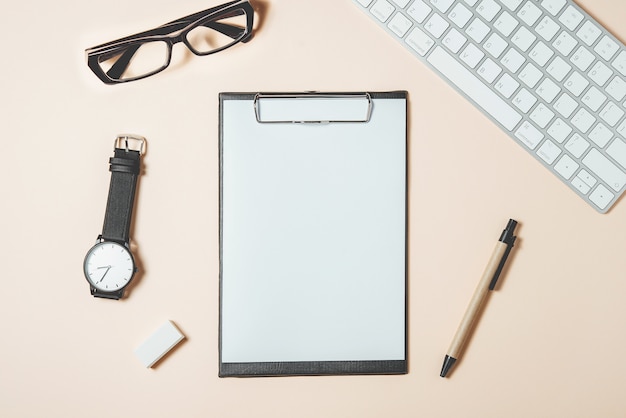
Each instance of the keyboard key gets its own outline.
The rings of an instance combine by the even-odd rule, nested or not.
[[[473,44],[469,44],[460,55],[461,60],[465,62],[471,68],[475,68],[482,59],[484,58],[485,54],[477,47]]]
[[[519,79],[524,83],[531,88],[534,88],[543,76],[543,72],[536,67],[532,64],[528,63],[522,70],[519,75]]]
[[[513,104],[524,113],[527,113],[537,101],[536,97],[534,95],[524,88],[522,88],[517,94],[513,100]]]
[[[460,32],[453,28],[452,28],[443,39],[443,45],[447,47],[452,52],[456,54],[466,42],[468,40]]]
[[[430,18],[425,25],[426,30],[432,34],[435,38],[439,38],[445,31],[449,27],[449,23],[438,14],[433,14]]]
[[[626,51],[621,51],[617,58],[613,61],[612,66],[618,70],[622,76],[626,76]]]
[[[625,120],[616,128],[616,132],[622,136],[625,137],[626,135],[626,120]]]
[[[508,9],[514,12],[519,7],[523,0],[501,0],[501,3],[505,5]]]
[[[541,10],[530,1],[527,1],[522,7],[518,13],[517,16],[529,26],[533,26],[542,14]]]
[[[605,187],[600,183],[597,188],[589,195],[589,199],[601,209],[604,210],[615,196]]]
[[[613,73],[606,65],[599,61],[591,68],[588,74],[591,79],[601,87],[605,85],[605,84],[613,74]]]
[[[586,195],[591,189],[591,187],[587,184],[577,175],[572,179],[571,183],[581,194]],[[585,170],[580,170],[583,171]]]
[[[398,12],[389,22],[388,26],[397,36],[402,37],[406,34],[413,24],[408,18]]]
[[[567,32],[563,31],[556,39],[553,44],[553,45],[562,55],[567,56],[572,52],[578,43],[578,41]]]
[[[582,71],[586,71],[589,67],[595,60],[595,56],[589,51],[585,47],[581,46],[572,56],[570,59],[571,62]]]
[[[579,97],[589,84],[589,81],[578,72],[574,70],[565,82],[564,86],[575,96]]]
[[[482,43],[482,42],[490,30],[488,26],[483,22],[479,18],[475,18],[465,31],[469,36],[471,38],[478,43]]]
[[[626,82],[618,77],[614,77],[612,81],[608,84],[606,88],[606,92],[610,95],[616,100],[621,102],[626,95]]]
[[[525,145],[530,149],[534,150],[544,137],[542,133],[529,122],[524,121],[520,127],[515,133],[515,136]]]
[[[364,7],[369,7],[369,6],[372,2],[372,0],[356,0]]]
[[[582,137],[578,134],[574,134],[567,142],[564,147],[576,158],[580,158],[584,152],[588,149],[590,145],[588,141],[587,141]]]
[[[584,17],[582,13],[581,13],[572,6],[570,5],[558,20],[565,25],[570,31],[574,31],[576,28],[582,21]]]
[[[408,4],[410,0],[392,0],[398,7],[403,8]]]
[[[577,112],[572,119],[572,124],[577,128],[583,133],[586,133],[596,121],[596,118],[584,108],[580,108]]]
[[[458,27],[463,28],[469,21],[473,15],[473,13],[459,2],[452,10],[449,15],[450,20],[458,26]]]
[[[593,85],[582,97],[582,102],[589,107],[592,111],[597,112],[604,102],[606,101],[607,97],[599,90]]]
[[[626,174],[606,157],[600,153],[597,149],[592,148],[582,161],[590,170],[590,171],[596,175],[610,187],[616,191],[620,191],[626,182]]]
[[[513,31],[520,23],[512,16],[508,12],[504,11],[498,18],[495,22],[494,25],[495,28],[506,37],[509,37]]]
[[[552,16],[556,16],[566,4],[566,0],[543,0],[541,4],[541,6],[549,12]]]
[[[510,74],[505,73],[498,81],[495,86],[496,90],[500,92],[504,97],[509,98],[513,95],[520,85],[516,80],[509,75]]]
[[[376,18],[382,22],[386,22],[387,20],[395,10],[395,7],[386,0],[377,0],[370,10],[370,11]]]
[[[508,43],[501,37],[497,33],[492,33],[483,45],[484,49],[496,58],[499,58],[500,56],[508,46]]]
[[[454,2],[454,0],[430,0],[430,3],[434,5],[441,13],[446,13],[447,11]]]
[[[492,21],[501,9],[501,6],[492,0],[483,0],[476,9],[481,16],[488,21]]]
[[[522,26],[518,30],[513,36],[512,41],[521,51],[526,52],[535,41],[537,38],[533,33],[529,31],[526,27]]]
[[[425,33],[420,29],[416,27],[410,33],[404,41],[420,55],[425,56],[435,43],[433,39],[431,38]]]
[[[552,124],[548,130],[548,134],[558,142],[561,143],[566,139],[573,130],[566,122],[559,118],[557,118]]]
[[[594,187],[597,182],[597,179],[584,169],[581,169],[577,175],[576,177],[578,178],[590,187]]]
[[[541,145],[536,154],[547,163],[551,165],[562,152],[558,146],[548,139]]]
[[[613,127],[617,125],[617,124],[625,114],[624,110],[621,109],[619,105],[618,105],[613,102],[609,102],[602,110],[600,113],[600,117],[610,126]]]
[[[490,84],[495,80],[502,70],[496,63],[489,58],[488,58],[479,66],[477,73]]]
[[[601,33],[601,30],[597,27],[590,21],[585,21],[581,28],[576,32],[577,37],[583,41],[587,46],[591,46],[597,40]]]
[[[547,41],[551,41],[558,32],[560,27],[556,22],[549,17],[545,16],[540,22],[535,29],[535,30],[543,39]]]
[[[545,66],[548,61],[554,54],[554,53],[546,44],[541,41],[539,41],[533,48],[530,53],[530,58],[542,67]]]
[[[598,53],[601,57],[607,61],[610,61],[611,59],[619,49],[619,45],[614,41],[605,35],[596,46],[593,50]]]
[[[539,103],[530,115],[531,120],[537,124],[540,128],[544,129],[553,118],[555,115],[545,104]]]
[[[567,180],[569,180],[575,172],[579,167],[579,164],[574,161],[568,154],[564,154],[554,167],[555,171],[561,175],[561,176]]]
[[[473,7],[477,2],[479,0],[464,0],[467,4]]]
[[[626,168],[626,144],[622,139],[617,138],[607,149],[607,154],[611,156],[616,161],[624,168]]]
[[[440,47],[436,47],[427,59],[430,63],[463,92],[473,99],[477,104],[509,131],[512,131],[522,118],[517,112],[502,99],[461,64],[452,56]]]
[[[612,131],[602,123],[598,123],[590,133],[589,132],[588,138],[592,140],[598,147],[603,148],[609,142],[613,135]]]
[[[501,60],[501,63],[509,70],[513,73],[516,73],[524,63],[525,59],[523,55],[519,53],[516,49],[510,48],[506,53]]]
[[[577,102],[573,99],[566,93],[563,93],[555,103],[554,107],[563,117],[568,118],[571,116],[574,111],[578,106]]]
[[[561,90],[561,88],[549,78],[545,78],[540,84],[536,91],[542,99],[548,103],[551,103],[556,97]]]
[[[573,68],[558,55],[550,64],[547,68],[547,72],[559,82],[561,82],[570,71]]]
[[[419,23],[423,23],[428,16],[432,10],[424,1],[420,0],[415,0],[407,10],[407,14],[414,19]]]

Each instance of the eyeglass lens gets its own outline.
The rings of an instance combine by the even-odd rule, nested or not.
[[[163,41],[150,41],[146,42],[133,44],[117,50],[114,55],[104,55],[99,58],[99,64],[102,69],[111,79],[124,81],[139,78],[159,71],[167,65],[169,58],[169,46],[167,42]]]
[[[116,49],[114,53],[99,56],[98,64],[111,80],[127,81],[147,76],[160,71],[168,65],[170,56],[169,44],[161,40],[147,41],[145,40]],[[240,40],[246,33],[247,16],[243,9],[237,9],[226,14],[210,17],[197,23],[194,27],[187,32],[185,36],[186,43],[196,55],[205,55],[226,48]]]

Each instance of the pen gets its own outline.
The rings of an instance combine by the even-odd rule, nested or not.
[[[506,227],[503,231],[486,268],[454,337],[445,357],[440,375],[441,377],[445,377],[459,357],[461,351],[488,292],[494,288],[516,239],[514,235],[514,231],[517,224],[516,220],[510,219]]]

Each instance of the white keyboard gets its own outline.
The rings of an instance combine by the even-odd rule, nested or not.
[[[606,213],[624,191],[626,184],[626,109],[624,105],[626,94],[626,47],[571,0],[353,0],[375,21],[419,59],[432,68],[504,130],[512,138],[599,212]]]

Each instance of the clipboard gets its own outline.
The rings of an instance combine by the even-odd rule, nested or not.
[[[407,134],[407,93],[403,91],[355,93],[223,93],[219,94],[220,202],[220,267],[219,376],[333,375],[338,374],[407,374],[406,346],[407,174],[406,166]]]

